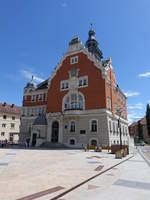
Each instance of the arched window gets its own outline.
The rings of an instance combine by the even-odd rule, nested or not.
[[[75,140],[74,139],[70,139],[70,145],[75,145]]]
[[[70,128],[70,132],[75,132],[75,121],[71,121]]]
[[[97,132],[97,120],[92,120],[91,123],[91,132]]]
[[[83,110],[84,108],[84,96],[78,92],[76,93],[67,94],[64,98],[63,101],[63,110]]]

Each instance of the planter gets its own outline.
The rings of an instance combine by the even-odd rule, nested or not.
[[[120,150],[115,153],[115,158],[118,159],[122,159],[122,154]]]

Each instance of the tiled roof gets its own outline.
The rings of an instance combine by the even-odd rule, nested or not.
[[[146,125],[146,117],[144,117],[142,118],[136,122],[134,122],[128,127],[133,127],[138,125],[138,123],[139,121],[141,125]]]
[[[20,115],[21,113],[21,108],[20,107],[13,104],[12,105],[5,103],[0,103],[0,113],[5,113],[16,114]]]
[[[140,122],[142,125],[146,125],[146,118],[145,117],[141,119]]]

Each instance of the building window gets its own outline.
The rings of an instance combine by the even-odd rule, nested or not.
[[[79,87],[83,87],[88,86],[88,77],[86,76],[84,77],[80,77],[79,80],[78,85]]]
[[[38,98],[39,96],[38,100],[40,101],[43,101],[43,94],[39,94]]]
[[[75,132],[75,121],[71,121],[70,128],[70,132]]]
[[[23,101],[26,101],[27,100],[27,96],[23,96]]]
[[[7,116],[5,115],[3,115],[3,119],[7,119]]]
[[[69,84],[68,81],[61,81],[60,87],[62,91],[63,90],[64,90],[69,88]]]
[[[86,134],[86,130],[80,130],[80,134]]]
[[[11,123],[11,128],[15,128],[15,124],[13,123]]]
[[[6,128],[6,124],[4,122],[2,125],[3,128]]]
[[[112,132],[111,120],[110,122],[109,120],[109,131]]]
[[[82,110],[84,106],[84,103],[83,96],[78,93],[72,93],[64,97],[63,102],[63,106],[64,110]]]
[[[78,63],[78,56],[73,56],[75,57],[71,57],[70,60],[70,64],[73,64]]]
[[[91,132],[97,132],[97,120],[92,120],[91,123]]]
[[[32,95],[31,100],[31,101],[35,102],[33,101],[36,101],[36,96],[34,95]]]
[[[15,116],[12,116],[12,120],[15,120]]]
[[[110,110],[111,110],[111,101],[110,97],[107,97],[107,109]]]
[[[87,85],[87,79],[84,79],[83,81],[83,85]]]
[[[1,136],[5,136],[5,132],[1,132]]]
[[[114,144],[116,144],[116,141],[114,139]]]
[[[74,139],[70,139],[70,145],[75,145],[75,140]]]
[[[113,131],[114,133],[117,132],[116,125],[114,121],[113,123]]]
[[[79,86],[82,86],[83,85],[82,81],[84,80],[80,79],[79,82]]]

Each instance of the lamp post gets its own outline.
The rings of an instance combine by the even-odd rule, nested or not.
[[[120,149],[122,149],[122,138],[121,125],[121,118],[120,120],[121,116],[123,110],[119,108],[118,110],[117,108],[117,113],[119,117],[118,120],[118,125],[120,137]]]

